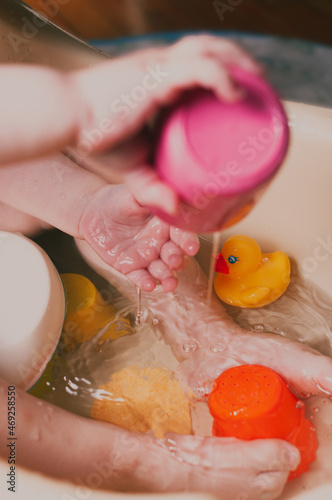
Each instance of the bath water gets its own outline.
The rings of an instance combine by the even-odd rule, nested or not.
[[[241,327],[254,332],[268,332],[283,336],[304,343],[309,346],[328,356],[332,356],[332,300],[325,294],[307,280],[298,275],[295,261],[291,261],[292,274],[290,284],[285,294],[280,297],[277,301],[263,308],[253,309],[240,309],[225,304],[226,311]]]
[[[141,289],[137,287],[136,286],[137,300],[137,307],[135,321],[135,325],[140,326],[141,324],[142,308]]]
[[[213,285],[215,272],[215,268],[216,256],[218,255],[219,251],[220,244],[222,232],[218,231],[213,233],[213,239],[212,250],[211,254],[209,268],[208,280],[207,295],[207,302],[208,306],[210,306],[213,292]]]
[[[47,392],[43,399],[88,418],[94,401],[103,397],[112,398],[112,394],[107,393],[98,387],[108,382],[112,374],[134,364],[142,368],[147,366],[166,367],[176,374],[180,365],[169,346],[165,344],[162,336],[165,325],[160,319],[156,310],[152,312],[139,303],[140,317],[140,324],[137,324],[137,306],[118,294],[117,298],[112,295],[112,302],[118,312],[115,322],[120,320],[120,315],[128,317],[136,333],[121,337],[113,341],[109,339],[101,343],[100,339],[107,327],[99,332],[92,340],[81,344],[75,349],[69,352],[59,350],[59,361],[54,367],[51,381],[46,382]],[[274,303],[262,309],[241,309],[225,306],[228,314],[242,327],[252,332],[269,332],[302,342],[327,355],[332,355],[332,301],[309,282],[300,277],[296,271],[296,264],[292,262],[293,273],[290,285],[285,294]],[[332,403],[330,398],[314,397],[304,398],[307,418],[311,419],[317,430],[319,445],[316,462],[312,465],[310,471],[287,485],[281,498],[285,500],[298,492],[328,480],[331,475],[330,462],[332,454]],[[211,435],[212,421],[205,399],[194,404],[191,411],[193,433],[200,435]],[[167,329],[174,329],[179,332],[179,325],[186,324],[188,311],[184,309],[183,317],[173,317],[171,313],[167,315]],[[184,352],[189,354],[200,348],[195,340],[188,339],[183,345]],[[222,348],[217,348],[214,342],[210,350],[217,356],[221,354]],[[217,235],[215,243],[216,249],[219,244]]]
[[[143,368],[150,366],[161,367],[167,367],[171,372],[175,371],[178,363],[173,354],[170,347],[165,344],[158,329],[158,320],[145,308],[140,303],[138,323],[138,307],[120,295],[116,296],[112,292],[112,304],[117,310],[117,315],[111,323],[115,323],[119,329],[123,329],[121,317],[128,318],[135,333],[122,336],[115,340],[108,339],[102,342],[101,338],[110,326],[110,322],[89,341],[79,344],[72,350],[68,352],[61,347],[61,342],[58,351],[58,359],[53,363],[52,374],[52,380],[45,381],[43,399],[81,416],[90,417],[90,411],[95,399],[100,399],[106,396],[110,398],[110,394],[106,394],[99,387],[107,383],[113,374],[126,367],[134,365]]]

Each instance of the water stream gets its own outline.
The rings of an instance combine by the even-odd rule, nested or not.
[[[105,329],[99,332],[92,340],[81,344],[69,352],[59,350],[50,379],[44,382],[44,399],[78,414],[88,417],[95,401],[105,397],[112,399],[112,394],[99,387],[108,382],[113,374],[133,365],[143,369],[147,367],[165,368],[177,376],[181,363],[180,356],[167,345],[167,331],[176,332],[176,337],[183,353],[184,363],[190,363],[190,357],[202,349],[199,337],[190,336],[191,329],[198,327],[201,331],[202,338],[211,335],[210,354],[220,359],[219,373],[227,367],[228,360],[223,356],[224,343],[221,336],[214,331],[218,321],[218,310],[213,309],[216,300],[211,288],[210,306],[206,307],[206,286],[212,287],[213,277],[210,264],[209,286],[200,272],[187,272],[179,286],[179,291],[168,295],[167,300],[162,292],[149,302],[146,295],[137,290],[131,301],[120,295],[111,295],[113,304],[118,312],[115,322],[119,321],[121,316],[129,318],[136,333],[123,336],[113,341],[99,342]],[[297,274],[296,264],[292,262],[292,274],[291,283],[285,294],[274,303],[261,309],[240,309],[225,305],[227,314],[240,326],[253,333],[268,332],[302,342],[327,355],[332,355],[332,300]],[[316,427],[320,446],[317,455],[317,459],[309,472],[287,485],[282,499],[292,498],[292,494],[304,488],[312,487],[330,476],[329,462],[332,451],[332,403],[330,398],[311,397],[304,400],[307,418],[311,419]],[[211,435],[212,420],[205,399],[191,405],[191,416],[193,432],[200,435]],[[215,235],[213,254],[217,254],[219,245],[219,236]],[[120,406],[125,399],[125,395],[116,401]],[[204,331],[203,326],[206,322],[210,326]]]

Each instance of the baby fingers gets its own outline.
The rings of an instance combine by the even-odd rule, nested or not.
[[[249,443],[247,450],[243,449],[244,453],[244,461],[250,463],[257,470],[247,481],[248,492],[250,492],[249,498],[261,498],[265,500],[277,498],[281,494],[289,475],[289,472],[296,469],[300,461],[300,454],[297,448],[281,440],[264,439],[260,440],[254,440]]]
[[[243,49],[238,45],[226,38],[201,34],[203,35],[190,36],[184,37],[177,43],[173,45],[171,49],[174,54],[178,56],[190,58],[197,57],[214,57],[225,65],[235,64],[250,72],[261,74],[263,70],[261,66]]]
[[[148,270],[153,277],[160,282],[165,292],[169,292],[174,290],[177,285],[177,280],[175,272],[170,269],[160,258],[151,263]]]
[[[130,272],[125,275],[129,278],[137,287],[143,291],[148,292],[152,291],[156,286],[157,282],[161,284],[165,292],[169,292],[174,290],[177,285],[177,278],[174,272],[170,269],[166,265],[163,261],[158,259],[151,263],[148,269],[138,269]]]
[[[156,281],[146,269],[137,269],[139,270],[132,271],[126,274],[126,277],[138,288],[143,291],[149,292],[153,290],[156,286]]]
[[[207,88],[213,91],[222,99],[228,101],[233,101],[239,99],[242,94],[234,83],[228,71],[230,67],[235,65],[249,72],[259,75],[263,72],[261,67],[247,52],[237,45],[230,41],[220,37],[205,35],[198,35],[185,37],[168,49],[166,53],[167,57],[163,65],[165,75],[169,74],[165,80],[168,86],[160,87],[164,93],[163,98],[172,99],[179,91],[189,87],[200,86]]]
[[[186,266],[188,262],[188,260],[184,254],[184,253],[180,247],[176,245],[173,241],[167,241],[163,246],[160,253],[161,259],[169,268],[174,270],[179,271],[183,270]]]
[[[177,211],[179,203],[179,199],[175,192],[165,183],[161,181],[154,169],[148,166],[141,166],[133,170],[128,172],[125,177],[128,186],[135,198],[141,206],[157,208],[169,214],[174,215]]]
[[[187,436],[179,436],[168,434],[165,446],[169,448],[174,457],[178,459],[180,468],[180,464],[186,464],[188,468],[192,467],[192,472],[189,476],[189,490],[201,489],[217,494],[222,490],[225,497],[230,500],[240,499],[247,500],[271,500],[277,498],[281,493],[288,478],[289,472],[297,467],[300,457],[298,450],[288,443],[281,440],[263,439],[265,440],[242,441],[232,438],[207,438]]]
[[[208,57],[200,59],[195,59],[192,57],[188,60],[174,59],[163,65],[165,74],[167,74],[164,84],[159,87],[156,91],[156,95],[159,105],[166,105],[174,101],[182,91],[197,87],[202,87],[210,90],[216,93],[220,99],[228,102],[232,102],[241,99],[242,93],[232,79],[225,66],[215,59]]]
[[[198,236],[194,233],[178,228],[171,226],[170,231],[170,238],[186,255],[191,256],[195,256],[199,249],[199,241]]]

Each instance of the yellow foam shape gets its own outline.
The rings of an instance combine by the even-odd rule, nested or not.
[[[165,368],[153,367],[140,368],[133,365],[114,373],[108,383],[99,388],[107,393],[99,399],[95,400],[91,410],[91,417],[117,425],[134,432],[145,432],[152,429],[157,438],[163,438],[164,434],[169,431],[181,434],[192,434],[192,428],[190,409],[190,404],[178,382],[171,372]]]
[[[106,302],[91,281],[84,276],[72,273],[63,273],[61,277],[63,284],[66,297],[66,314],[63,327],[63,333],[61,339],[62,344],[68,351],[78,343],[82,343],[89,340],[95,335],[111,321],[116,317],[116,309],[110,304]],[[133,333],[134,331],[128,319],[121,316],[119,320],[111,324],[100,340],[105,341],[108,337],[112,340],[127,334]]]

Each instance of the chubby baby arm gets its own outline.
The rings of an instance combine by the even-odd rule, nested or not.
[[[15,432],[17,439],[17,451],[16,458],[18,464],[50,475],[54,477],[84,482],[89,474],[96,471],[96,467],[103,463],[110,464],[113,454],[120,448],[121,429],[112,426],[106,427],[100,423],[77,416],[34,397],[16,387],[15,396]],[[1,456],[7,459],[8,451],[6,438],[7,436],[7,390],[9,383],[0,379],[1,395],[0,407],[1,437]],[[126,481],[126,469],[124,465],[122,469],[123,475],[119,477],[115,467],[110,467],[108,476],[103,483],[110,488],[113,481],[117,489],[123,489]],[[131,465],[130,450],[123,446],[121,455],[125,455],[126,464]],[[123,443],[126,439],[123,433]]]
[[[110,185],[102,178],[78,166],[63,155],[58,155],[48,159],[3,166],[0,170],[0,183],[2,187],[0,195],[0,227],[4,229],[19,230],[23,221],[30,225],[27,229],[31,228],[39,218],[50,225],[58,228],[75,237],[85,239],[107,263],[126,275],[138,286],[144,290],[153,290],[157,280],[162,283],[166,291],[172,290],[177,284],[176,272],[186,266],[186,255],[192,255],[197,252],[199,244],[195,234],[173,228],[151,215],[149,211],[138,204],[128,189],[122,185]],[[12,223],[9,229],[7,219],[1,221],[1,216],[5,217],[9,210],[10,206],[11,214],[16,213],[16,222],[19,226],[15,228]],[[29,215],[30,219],[20,217],[19,212]]]
[[[140,139],[147,122],[163,107],[170,105],[182,90],[200,86],[211,89],[222,99],[230,101],[240,98],[240,94],[229,75],[228,66],[235,63],[250,72],[259,73],[261,68],[244,51],[231,42],[219,37],[204,35],[185,38],[170,47],[144,50],[82,70],[66,73],[43,67],[15,64],[0,65],[0,95],[7,97],[2,100],[0,132],[0,165],[49,155],[69,147],[76,150],[76,158],[94,171],[94,162],[87,161],[92,153],[107,153],[112,148],[135,137],[146,152],[140,163],[132,169],[128,165],[121,171],[127,171],[127,179],[137,199],[143,204],[154,205],[170,212],[175,211],[179,201],[175,192],[160,181],[148,164],[148,157],[152,145],[144,139]],[[107,154],[97,169],[104,178],[109,179],[110,162]],[[139,87],[147,94],[132,101],[131,95]]]
[[[75,90],[68,75],[52,69],[30,65],[12,64],[0,65],[1,122],[0,127],[0,165],[43,156],[59,151],[69,144],[76,142],[79,134],[80,124],[84,122],[84,106],[82,109],[79,96]]]
[[[243,51],[232,43],[217,37],[203,36],[199,37],[189,37],[171,47],[140,51],[117,60],[111,60],[84,70],[69,72],[63,72],[40,66],[17,64],[0,64],[0,95],[2,95],[0,135],[1,164],[54,153],[69,145],[80,144],[86,137],[84,133],[100,127],[104,119],[110,122],[112,118],[121,118],[119,127],[105,126],[98,142],[91,143],[91,151],[107,148],[132,136],[160,106],[165,105],[173,99],[179,90],[195,85],[201,85],[210,88],[225,99],[231,100],[237,98],[237,90],[228,75],[225,65],[232,62],[243,66],[250,71],[259,72],[259,66]],[[117,113],[123,96],[136,85],[141,84],[143,78],[150,93],[140,106],[131,106],[127,103],[127,112]],[[122,112],[126,104],[122,100]]]

